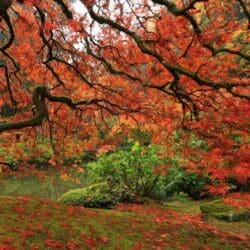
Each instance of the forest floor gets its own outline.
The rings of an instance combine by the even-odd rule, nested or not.
[[[250,249],[250,225],[246,222],[226,222],[215,220],[205,220],[201,215],[199,211],[200,202],[172,201],[163,206],[155,203],[150,203],[142,205],[134,204],[120,204],[117,208],[112,210],[88,209],[82,207],[70,206],[66,206],[58,203],[26,197],[0,197],[0,250],[31,249],[67,249],[71,250],[90,249],[112,249],[116,250],[122,249],[127,250],[132,249],[136,250],[145,249],[162,249],[166,250],[181,249],[185,250],[192,249],[200,250],[219,249],[217,250],[230,249],[234,250],[241,249]]]

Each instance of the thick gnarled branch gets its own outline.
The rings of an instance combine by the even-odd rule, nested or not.
[[[46,117],[47,113],[47,109],[45,101],[45,97],[47,92],[47,87],[45,86],[37,86],[34,90],[33,92],[32,99],[37,111],[35,115],[31,118],[23,121],[17,122],[4,122],[0,123],[0,134],[4,131],[19,129],[21,129],[27,127],[35,127],[41,125],[44,118]]]
[[[131,108],[125,106],[121,106],[110,101],[105,99],[96,99],[73,101],[70,97],[66,96],[55,96],[49,93],[49,88],[44,85],[39,85],[34,88],[32,96],[32,100],[36,110],[36,114],[29,119],[23,121],[13,122],[4,122],[0,123],[0,133],[6,131],[20,129],[28,127],[33,127],[40,126],[45,118],[47,117],[48,113],[46,102],[46,99],[51,102],[57,102],[65,104],[73,110],[78,108],[79,106],[86,105],[93,105],[93,104],[105,109],[109,112],[114,114],[118,114],[118,112],[112,112],[112,108],[117,110],[129,112],[138,112],[140,108],[133,109],[129,109]]]

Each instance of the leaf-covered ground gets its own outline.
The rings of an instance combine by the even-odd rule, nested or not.
[[[142,205],[120,205],[114,210],[106,210],[88,209],[80,207],[64,206],[58,203],[24,197],[16,198],[0,197],[0,250],[29,249],[112,249],[133,249],[137,250],[142,249],[203,249],[233,249],[250,249],[250,229],[249,224],[244,223],[209,222],[204,220],[197,209],[197,204],[193,203],[173,202],[166,206],[154,204]]]

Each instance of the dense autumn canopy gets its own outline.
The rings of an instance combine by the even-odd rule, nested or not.
[[[250,11],[246,0],[179,0],[175,1],[161,0],[83,0],[79,1],[67,0],[1,0],[0,5],[0,129],[2,144],[7,148],[21,140],[28,145],[36,144],[35,138],[42,135],[50,138],[53,145],[55,161],[62,154],[70,155],[105,145],[118,145],[117,133],[129,133],[131,128],[139,128],[152,132],[153,142],[165,146],[164,154],[170,157],[176,154],[182,154],[182,164],[193,170],[209,173],[215,179],[221,180],[217,186],[210,187],[212,192],[225,193],[228,187],[223,182],[232,175],[241,183],[247,183],[250,177],[249,122],[247,118],[250,114],[249,45]],[[187,143],[194,134],[210,145],[207,151]],[[180,134],[180,140],[177,147],[172,137],[178,130]],[[100,130],[110,135],[103,138],[97,137]],[[26,159],[17,149],[13,153],[24,159]],[[37,155],[42,152],[32,152]]]

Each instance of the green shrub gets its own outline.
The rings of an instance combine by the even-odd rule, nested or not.
[[[165,159],[159,157],[158,154],[159,148],[155,145],[143,146],[138,142],[132,144],[127,144],[125,147],[110,154],[104,154],[99,157],[97,161],[89,163],[87,166],[87,173],[90,183],[96,183],[102,181],[108,180],[114,186],[121,186],[126,187],[134,193],[141,196],[152,196],[158,187],[157,188],[157,184],[160,178],[159,174],[155,172],[155,168],[161,163],[163,163]]]
[[[180,192],[184,192],[185,193],[192,198],[196,200],[200,199],[205,196],[204,194],[206,190],[206,186],[209,182],[209,178],[207,176],[203,176],[196,173],[187,173],[183,168],[177,167],[173,167],[165,178],[162,178],[161,183],[162,181],[161,186],[165,186],[165,192],[166,196],[171,196],[176,193]]]
[[[131,203],[135,201],[136,197],[136,195],[127,187],[123,185],[116,185],[110,189],[110,192],[115,198],[118,202],[129,203]]]
[[[205,188],[209,181],[209,178],[207,177],[202,176],[196,173],[189,173],[185,174],[178,185],[178,189],[181,191],[186,193],[191,197],[196,200],[200,199],[205,196],[204,194],[206,190]]]
[[[184,192],[194,199],[201,199],[204,195],[206,186],[209,182],[209,178],[195,173],[187,173],[184,169],[179,167],[179,159],[177,156],[172,158],[162,158],[158,156],[159,148],[157,145],[150,145],[146,146],[142,145],[138,142],[132,143],[129,140],[122,148],[112,153],[102,155],[94,162],[90,162],[87,166],[87,175],[90,183],[96,183],[104,181],[109,181],[112,186],[122,186],[127,188],[137,195],[144,197],[149,197],[163,200],[175,193]],[[167,164],[173,167],[167,175],[162,175],[155,171],[159,165]]]

